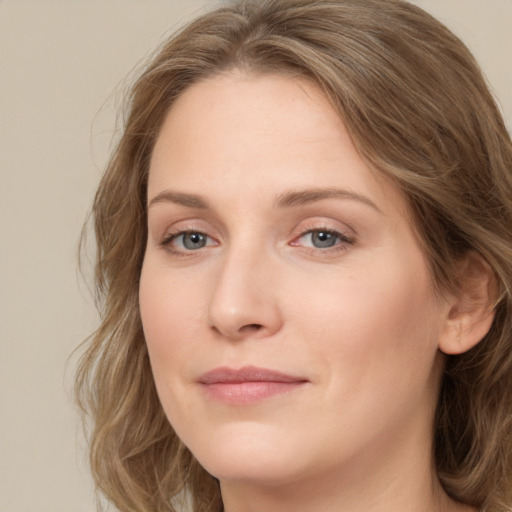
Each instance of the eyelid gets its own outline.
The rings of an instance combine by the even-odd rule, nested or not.
[[[306,251],[312,256],[317,256],[324,257],[333,256],[341,252],[345,252],[348,248],[356,243],[356,234],[355,230],[345,224],[330,218],[321,217],[319,218],[311,218],[298,224],[294,230],[294,234],[289,245],[299,250]],[[301,240],[309,234],[322,231],[333,235],[338,238],[333,246],[316,247],[312,244],[301,243]]]
[[[218,238],[216,229],[212,227],[211,223],[200,218],[194,217],[168,218],[166,222],[163,217],[161,221],[154,224],[154,238],[160,245],[165,239],[169,239],[180,234],[195,232],[207,235],[214,239]]]
[[[333,246],[324,248],[315,247],[311,248],[317,250],[324,252],[334,248],[342,244],[353,244],[355,241],[353,237],[350,237],[343,233],[337,230],[330,229],[324,228],[313,228],[305,231],[301,234],[294,238],[290,243],[290,245],[294,246],[298,246],[302,245],[298,243],[301,239],[310,234],[317,233],[325,233],[333,235],[339,239],[339,242]]]
[[[212,240],[218,243],[218,241],[204,230],[196,229],[180,229],[173,231],[167,231],[165,235],[161,238],[160,244],[164,245],[169,243],[181,236],[189,234],[199,234],[204,236],[211,240]]]
[[[169,254],[174,257],[197,257],[205,253],[204,251],[211,249],[220,244],[218,230],[206,219],[199,217],[180,217],[176,218],[170,218],[164,223],[164,218],[161,218],[162,222],[159,227],[155,223],[154,240],[157,246]],[[205,246],[193,248],[186,245],[183,238],[180,242],[179,238],[187,234],[192,234],[197,233],[206,237],[206,242]]]
[[[296,239],[312,231],[322,231],[337,233],[343,238],[348,240],[355,241],[358,236],[356,230],[350,226],[337,220],[336,220],[320,216],[308,219],[297,224],[293,231],[293,238]]]
[[[181,229],[175,231],[167,232],[159,243],[159,246],[170,255],[177,258],[190,258],[199,257],[205,253],[203,252],[219,245],[218,241],[207,233],[202,230],[186,229]],[[173,242],[186,234],[201,234],[207,238],[205,245],[197,248],[187,248],[184,241],[181,242],[181,247]]]

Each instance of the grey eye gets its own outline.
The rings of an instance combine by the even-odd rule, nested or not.
[[[311,244],[316,248],[328,248],[333,247],[337,243],[339,239],[338,235],[332,232],[326,231],[311,231],[310,234],[311,240]]]
[[[180,235],[177,239],[181,238],[181,242],[184,248],[188,250],[195,250],[200,249],[206,246],[208,237],[205,234],[197,232],[188,232]]]

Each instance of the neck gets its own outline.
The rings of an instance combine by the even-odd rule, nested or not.
[[[299,480],[287,484],[270,486],[239,483],[223,483],[221,487],[225,512],[295,512],[299,510],[305,512],[393,512],[399,510],[411,512],[475,512],[474,509],[451,500],[446,494],[433,474],[423,472],[422,479],[415,480],[410,474],[404,479],[389,474],[387,478],[373,479],[375,484],[372,488],[369,478],[365,485],[348,476],[342,481],[331,474],[317,479]]]
[[[471,508],[451,500],[440,485],[433,467],[431,443],[426,442],[425,436],[430,437],[430,432],[424,432],[422,438],[415,436],[408,437],[403,432],[395,439],[390,439],[385,449],[368,446],[364,453],[358,455],[357,460],[346,461],[337,468],[327,468],[323,471],[315,471],[314,476],[307,474],[279,482],[220,481],[225,512],[295,512],[299,510],[303,512],[392,512],[400,511],[417,512],[475,512]]]

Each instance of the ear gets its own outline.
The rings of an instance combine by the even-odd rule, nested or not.
[[[447,317],[440,336],[439,347],[441,351],[447,354],[461,354],[472,348],[482,340],[490,329],[495,316],[494,309],[498,288],[496,279],[493,270],[483,257],[478,252],[470,251],[460,263],[458,285],[457,291],[448,297],[447,311]]]

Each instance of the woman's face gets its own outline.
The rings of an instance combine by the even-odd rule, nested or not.
[[[360,158],[342,122],[320,92],[309,83],[271,75],[256,76],[232,72],[212,78],[190,87],[173,106],[164,123],[151,160],[148,191],[149,235],[140,284],[140,311],[157,389],[167,417],[178,435],[207,470],[223,482],[290,483],[320,475],[369,475],[373,472],[416,467],[419,460],[430,460],[431,426],[441,368],[438,344],[448,307],[434,295],[427,264],[411,228],[404,199],[393,185],[381,178]]]

